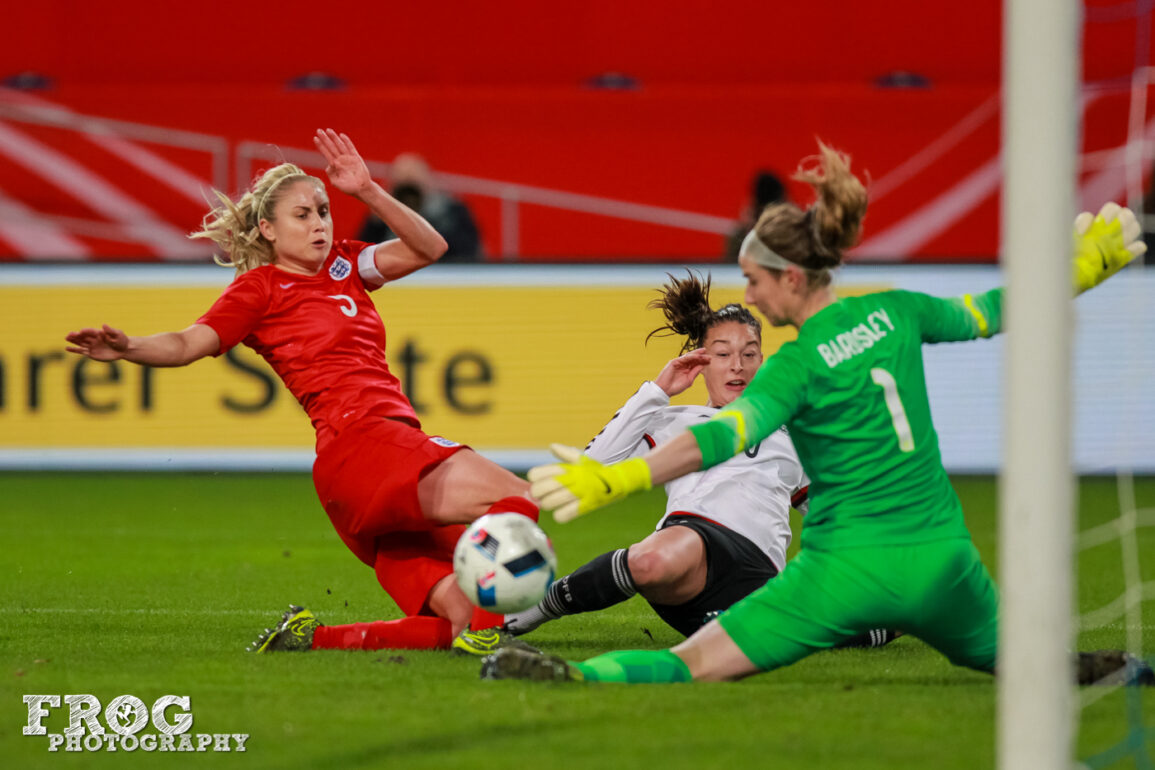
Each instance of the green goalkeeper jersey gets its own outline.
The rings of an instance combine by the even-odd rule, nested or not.
[[[742,396],[709,420],[691,428],[703,453],[704,467],[715,465],[757,443],[785,424],[811,482],[809,511],[803,523],[802,546],[828,550],[850,546],[911,543],[968,536],[959,502],[943,467],[926,389],[921,344],[985,338],[1000,331],[1002,288],[982,294],[945,299],[907,291],[890,291],[840,299],[803,322],[796,340],[785,344],[764,363]]]

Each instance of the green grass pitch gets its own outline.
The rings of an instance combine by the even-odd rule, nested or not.
[[[292,602],[310,606],[325,623],[396,618],[397,609],[334,534],[305,475],[0,473],[0,648],[0,763],[5,767],[447,768],[485,766],[538,769],[639,767],[668,768],[983,768],[994,764],[995,685],[991,677],[953,667],[922,643],[906,637],[881,650],[824,652],[783,670],[731,684],[626,686],[480,682],[477,661],[438,652],[332,652],[256,656],[243,649]],[[148,705],[164,694],[190,695],[195,733],[248,733],[246,753],[49,753],[46,738],[21,735],[28,716],[23,694],[92,693],[105,705],[116,696],[133,693]],[[581,659],[614,648],[665,648],[679,639],[637,598],[602,613],[571,617],[545,626],[526,639],[551,652]],[[644,536],[661,511],[657,493],[563,526],[546,523],[564,570]],[[1128,736],[1128,694],[1117,690],[1083,711],[1076,750],[1084,758],[1105,752]],[[1123,590],[1122,561],[1117,543],[1094,548],[1080,557],[1079,602],[1084,611],[1113,601]],[[995,484],[988,478],[955,479],[978,547],[997,576]],[[1080,490],[1080,529],[1110,520],[1118,511],[1114,478],[1083,480]],[[1126,630],[1119,622],[1081,635],[1081,648],[1124,646]],[[1155,580],[1155,531],[1138,534],[1144,580]],[[1150,740],[1155,719],[1155,697],[1147,691],[1135,699]],[[1155,479],[1137,483],[1139,506],[1155,507]],[[67,728],[66,709],[53,709],[43,723],[51,734]],[[1147,656],[1155,653],[1150,601],[1143,630]],[[1111,767],[1150,767],[1127,757]]]

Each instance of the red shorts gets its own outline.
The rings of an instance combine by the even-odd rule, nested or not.
[[[452,573],[452,552],[464,525],[441,526],[424,518],[417,492],[417,482],[441,462],[466,447],[438,437],[432,437],[404,422],[371,415],[346,428],[320,451],[313,468],[313,479],[320,501],[343,542],[364,562],[374,568],[381,585],[406,615],[422,614],[430,591],[439,580]]]
[[[439,581],[453,573],[452,557],[456,543],[466,529],[466,525],[445,525],[426,532],[399,532],[378,538],[378,546],[374,568],[379,583],[406,616],[433,614],[427,604],[430,592]]]

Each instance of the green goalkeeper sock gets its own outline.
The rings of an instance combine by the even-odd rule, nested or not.
[[[570,663],[580,671],[586,681],[633,683],[667,683],[686,682],[692,679],[691,673],[685,663],[676,655],[668,650],[652,651],[633,650],[612,652],[578,663]]]

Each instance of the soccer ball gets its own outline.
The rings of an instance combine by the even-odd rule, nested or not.
[[[529,518],[517,513],[495,513],[482,516],[473,522],[457,542],[454,554],[454,571],[457,584],[474,605],[499,614],[517,612],[532,607],[543,598],[556,573],[557,560],[548,536]]]

